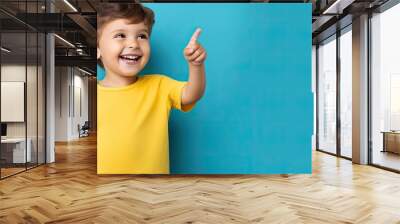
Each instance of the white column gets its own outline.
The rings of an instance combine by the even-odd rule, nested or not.
[[[46,147],[46,163],[50,163],[55,162],[55,147],[54,143],[55,129],[55,45],[54,36],[51,32],[46,35],[46,86],[47,84],[46,93],[46,104],[47,102],[46,111]],[[54,8],[53,4],[49,1],[47,1],[46,6],[48,10],[46,12],[53,12]]]
[[[352,38],[352,50],[353,54],[352,59],[352,71],[353,75],[352,84],[352,92],[353,96],[352,105],[352,162],[359,164],[368,164],[368,60],[368,16],[365,14],[357,18],[353,19],[352,30],[353,31]]]

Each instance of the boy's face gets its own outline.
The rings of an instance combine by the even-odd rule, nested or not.
[[[140,72],[145,66],[149,60],[150,54],[149,32],[147,27],[143,22],[136,24],[129,24],[129,21],[125,19],[117,19],[105,24],[100,32],[97,50],[97,59],[101,58],[103,64],[107,73],[111,73],[118,76],[128,77],[132,77]]]

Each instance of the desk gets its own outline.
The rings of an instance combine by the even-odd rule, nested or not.
[[[400,131],[395,131],[397,132],[391,131],[384,131],[380,133],[383,133],[383,148],[382,152],[390,152],[398,154],[400,154]]]
[[[31,146],[32,142],[30,138],[27,138],[28,145],[25,155],[25,138],[7,138],[5,139],[1,139],[2,149],[2,156],[4,159],[3,154],[7,154],[7,151],[9,151],[12,153],[12,161],[8,161],[8,162],[13,163],[20,163],[31,162]],[[9,146],[15,146],[10,150]],[[24,160],[27,158],[27,161]],[[11,160],[11,158],[8,159]]]

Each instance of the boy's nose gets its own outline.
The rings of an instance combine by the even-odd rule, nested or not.
[[[136,40],[131,40],[133,41],[129,41],[128,46],[128,48],[138,48],[139,45],[138,44]]]

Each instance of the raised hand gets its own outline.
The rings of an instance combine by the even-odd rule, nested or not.
[[[199,66],[203,64],[206,58],[207,54],[205,50],[200,44],[197,40],[201,32],[201,28],[197,28],[187,45],[183,52],[185,57],[189,64],[196,65],[194,66]]]

